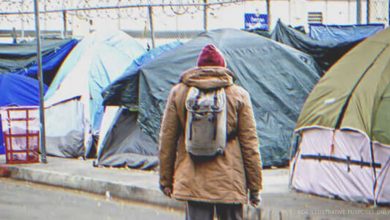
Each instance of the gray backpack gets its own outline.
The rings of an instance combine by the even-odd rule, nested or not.
[[[214,156],[219,154],[223,154],[226,146],[227,109],[226,96],[224,88],[213,90],[204,90],[193,87],[190,87],[185,103],[187,112],[185,142],[186,150],[193,156]]]

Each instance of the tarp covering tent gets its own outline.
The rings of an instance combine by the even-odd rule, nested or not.
[[[312,57],[289,47],[255,34],[233,29],[223,29],[202,33],[197,37],[172,51],[167,52],[150,63],[140,68],[139,101],[139,116],[138,121],[141,129],[157,143],[161,118],[170,89],[179,79],[180,74],[184,71],[195,66],[197,58],[202,48],[209,43],[215,44],[225,56],[228,66],[236,75],[236,82],[244,87],[251,95],[257,123],[257,129],[260,140],[262,157],[264,166],[280,166],[288,164],[290,140],[300,110],[308,94],[319,78],[318,69],[316,64]]]
[[[16,44],[0,44],[0,73],[13,73],[27,76],[37,78],[36,47],[36,42],[32,42]],[[44,84],[49,85],[55,76],[64,59],[78,42],[76,39],[42,39],[42,65]]]
[[[176,41],[171,43],[165,44],[149,51],[133,61],[131,65],[127,68],[121,76],[107,87],[102,93],[104,98],[103,105],[110,105],[125,106],[131,108],[137,107],[138,103],[138,88],[139,70],[141,66],[146,64],[150,62],[163,53],[170,50],[183,44],[178,41]]]
[[[141,169],[150,169],[156,167],[158,163],[157,154],[158,150],[157,143],[141,131],[137,122],[138,112],[138,99],[139,69],[144,65],[148,64],[161,55],[183,44],[179,42],[172,42],[153,49],[149,51],[133,61],[133,62],[118,79],[107,87],[104,92],[104,102],[108,105],[125,106],[133,111],[131,112],[123,108],[115,107],[106,107],[100,132],[100,137],[98,143],[98,152],[97,165],[102,166],[124,166]]]
[[[39,81],[34,79],[18,75],[12,74],[0,74],[0,92],[1,96],[0,101],[0,106],[21,106],[26,105],[30,106],[39,105]],[[45,85],[44,87],[45,91],[47,88]]]
[[[268,31],[263,30],[259,29],[244,29],[244,31],[247,31],[251,33],[254,33],[267,38],[271,38],[271,33]]]
[[[390,50],[390,28],[360,43],[348,53],[330,69],[315,87],[305,103],[296,125],[296,134],[301,137],[292,146],[297,147],[295,155],[291,165],[291,179],[292,187],[300,191],[316,194],[328,197],[336,197],[345,200],[364,202],[390,203]]]
[[[352,39],[350,38],[343,41],[341,39],[333,40],[319,40],[313,39],[307,35],[306,35],[301,32],[289,27],[283,23],[279,20],[271,34],[271,39],[282,43],[290,46],[296,49],[306,53],[312,56],[323,70],[324,72],[330,68],[333,64],[347,52],[364,38]]]
[[[321,41],[334,42],[342,42],[351,41],[349,42],[358,41],[364,39],[377,33],[384,29],[384,24],[372,24],[350,25],[334,25],[314,24],[309,25],[309,34],[311,38],[317,40]]]
[[[37,80],[30,78],[14,74],[0,74],[0,107],[11,106],[35,106],[39,105],[39,83]],[[0,122],[0,154],[4,153],[4,145],[2,135],[1,120]],[[43,88],[46,89],[46,87]]]
[[[92,135],[98,135],[104,110],[102,103],[103,99],[101,95],[102,90],[118,77],[134,59],[144,53],[145,49],[134,39],[123,32],[117,31],[99,31],[93,33],[85,38],[73,49],[64,62],[48,90],[45,96],[45,105],[50,107],[46,110],[47,126],[47,150],[48,154],[64,157],[77,157],[84,153],[88,154],[91,148]],[[61,120],[58,119],[61,114]]]

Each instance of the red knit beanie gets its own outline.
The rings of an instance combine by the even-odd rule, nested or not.
[[[221,52],[212,44],[207,44],[202,50],[199,56],[197,61],[197,65],[198,67],[211,66],[226,67],[226,63],[224,58]]]

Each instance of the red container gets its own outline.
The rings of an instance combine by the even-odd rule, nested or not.
[[[8,107],[1,110],[2,118],[2,122],[4,141],[5,145],[6,163],[9,164],[32,163],[39,163],[39,155],[38,151],[39,147],[39,126],[38,107]]]

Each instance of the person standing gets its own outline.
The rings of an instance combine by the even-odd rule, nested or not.
[[[161,126],[159,143],[160,181],[160,188],[165,195],[186,202],[186,220],[204,220],[213,219],[215,209],[218,219],[243,219],[243,204],[248,203],[248,194],[250,205],[257,206],[260,202],[260,192],[262,188],[262,170],[256,126],[249,94],[241,87],[233,83],[234,74],[226,67],[226,62],[221,52],[214,45],[209,44],[202,49],[197,61],[197,66],[182,73],[179,83],[171,89],[164,113]]]

